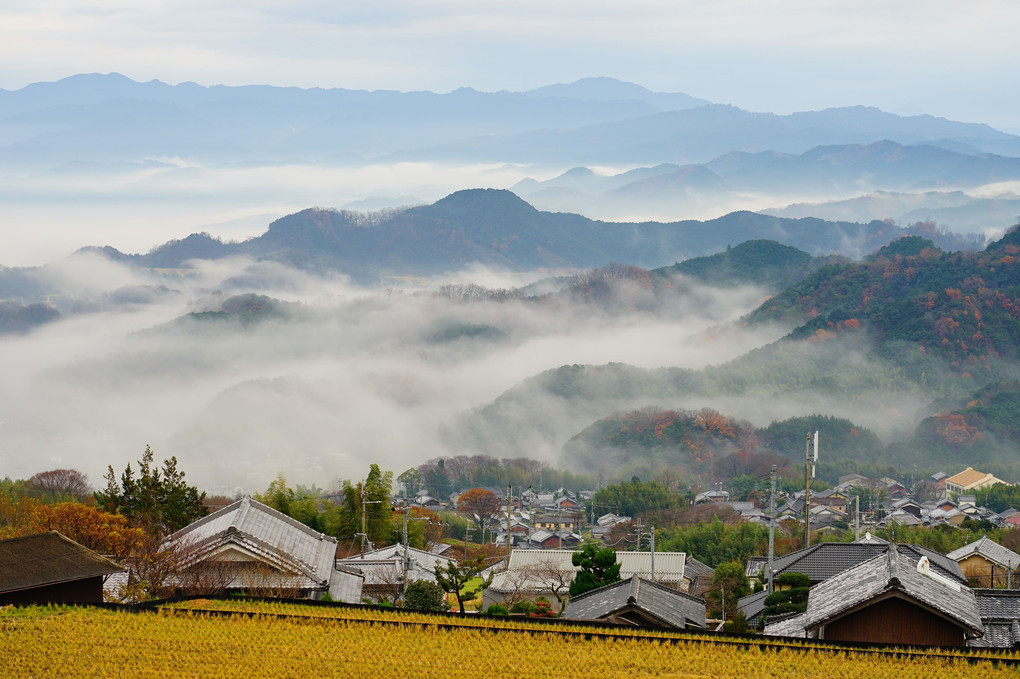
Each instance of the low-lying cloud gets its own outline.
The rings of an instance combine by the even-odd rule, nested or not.
[[[60,466],[81,469],[97,487],[108,464],[119,473],[150,444],[159,459],[175,454],[190,480],[213,492],[262,489],[280,472],[293,482],[331,487],[341,478],[361,478],[372,461],[398,472],[432,457],[453,452],[439,430],[460,413],[485,405],[530,376],[565,364],[621,362],[647,368],[674,366],[697,368],[733,358],[778,335],[719,329],[760,302],[762,291],[695,289],[669,307],[646,311],[607,313],[567,302],[491,301],[458,302],[431,294],[427,286],[406,290],[367,290],[353,286],[343,278],[319,279],[280,267],[268,277],[264,268],[278,266],[242,261],[205,263],[187,278],[155,278],[103,261],[82,256],[65,275],[93,298],[124,284],[162,284],[173,291],[144,304],[113,306],[68,317],[25,336],[0,338],[0,367],[8,386],[0,397],[0,454],[6,475],[17,478]],[[263,267],[258,278],[276,283],[266,294],[291,303],[279,314],[251,324],[209,317],[180,319],[187,312],[218,309],[223,299],[245,291],[228,282],[252,276],[252,267]],[[511,282],[505,274],[475,270],[470,276],[491,282]],[[534,455],[555,463],[558,441],[552,441]]]

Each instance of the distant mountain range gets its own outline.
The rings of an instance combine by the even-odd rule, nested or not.
[[[592,220],[578,215],[539,211],[509,191],[489,189],[461,190],[431,205],[369,215],[335,210],[307,209],[272,222],[265,234],[239,243],[226,243],[203,233],[166,243],[145,254],[128,255],[107,247],[98,250],[111,258],[150,268],[176,269],[195,259],[216,259],[237,255],[277,261],[311,271],[339,271],[367,281],[388,275],[432,275],[478,264],[509,271],[585,269],[616,262],[651,268],[714,252],[748,240],[766,238],[816,254],[841,254],[855,258],[913,231],[877,221],[866,224],[808,219],[787,219],[740,211],[709,221],[618,223]],[[929,229],[923,234],[938,240],[948,250],[977,249],[983,245],[983,238],[958,236]]]
[[[785,198],[804,200],[851,196],[878,191],[919,194],[928,198],[914,200],[916,206],[938,203],[940,194],[935,190],[970,189],[997,182],[1020,181],[1020,159],[985,153],[966,153],[928,144],[905,145],[887,140],[872,143],[816,147],[798,155],[769,151],[758,153],[731,152],[699,165],[661,164],[607,176],[579,166],[544,182],[528,179],[515,184],[510,189],[541,209],[580,212],[588,214],[639,215],[698,213],[711,206],[737,204],[765,194],[778,203]],[[785,216],[816,216],[810,206],[802,205],[799,211],[781,213]],[[851,219],[858,222],[900,216],[875,210],[868,219]],[[983,223],[981,229],[1000,225]],[[959,195],[954,203],[962,204]]]
[[[954,122],[929,116],[902,117],[863,106],[783,115],[750,112],[677,93],[654,93],[636,85],[607,78],[595,78],[523,92],[481,92],[464,87],[449,93],[304,89],[263,86],[205,87],[190,82],[172,86],[158,81],[139,83],[117,74],[89,74],[0,93],[0,157],[4,166],[51,167],[67,163],[143,163],[165,158],[185,158],[200,162],[259,163],[300,162],[358,162],[383,158],[451,162],[515,162],[562,167],[566,164],[702,163],[732,151],[752,153],[770,150],[796,155],[820,145],[873,143],[887,138],[901,144],[934,143],[961,151],[1020,155],[1020,138],[977,124]]]

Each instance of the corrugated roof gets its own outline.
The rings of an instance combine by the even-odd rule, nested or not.
[[[692,626],[705,627],[705,601],[663,585],[636,576],[585,593],[570,600],[562,617],[570,619],[587,620],[602,619],[632,607],[639,609],[665,626],[682,629]]]
[[[810,590],[804,626],[808,633],[872,601],[889,595],[914,600],[964,628],[968,637],[979,636],[984,632],[975,595],[969,587],[958,584],[938,574],[934,576],[920,572],[915,562],[903,556],[892,544],[883,553],[817,585]]]
[[[293,571],[321,586],[329,582],[335,561],[337,540],[314,530],[294,519],[250,498],[244,498],[195,522],[166,538],[167,543],[182,544],[196,551],[194,560],[201,560],[203,556],[233,542],[263,557],[281,569]]]
[[[513,549],[508,569],[496,575],[491,586],[494,591],[505,592],[520,588],[507,572],[534,569],[546,566],[562,570],[570,570],[575,572],[580,569],[572,564],[572,557],[576,550],[556,549],[545,550],[535,549]],[[687,555],[682,552],[655,552],[655,581],[680,584],[683,580]],[[626,579],[636,575],[651,580],[651,565],[652,555],[648,552],[616,552],[617,561],[621,566],[620,577]],[[540,582],[532,583],[534,589],[541,589],[545,586]]]
[[[16,591],[113,574],[125,570],[121,566],[55,531],[43,533],[0,541],[0,592]]]
[[[1020,567],[1020,555],[1005,547],[991,540],[986,535],[979,539],[947,554],[947,558],[958,562],[974,554],[978,554],[998,564],[1014,570]]]

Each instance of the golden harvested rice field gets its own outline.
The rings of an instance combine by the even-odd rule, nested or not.
[[[554,627],[530,620],[525,624],[470,617],[463,618],[257,602],[198,602],[138,612],[61,606],[0,609],[0,676],[7,677],[318,677],[418,677],[453,678],[528,677],[558,679],[574,677],[846,677],[874,679],[937,676],[994,678],[1017,676],[1020,669],[1006,662],[938,657],[941,652],[893,656],[803,647],[713,643],[707,636],[640,638],[625,630],[614,636],[607,630]],[[227,612],[210,613],[201,608]]]

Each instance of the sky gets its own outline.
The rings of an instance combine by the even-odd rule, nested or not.
[[[751,110],[780,113],[861,104],[901,114],[926,113],[1020,132],[1016,63],[1020,63],[1020,4],[1009,0],[826,0],[715,0],[633,0],[627,3],[596,1],[475,0],[346,2],[333,0],[248,0],[6,0],[0,8],[0,89],[18,89],[32,82],[57,80],[77,73],[118,72],[136,80],[231,85],[262,84],[305,87],[450,91],[464,85],[486,91],[519,91],[591,76],[610,76],[658,91],[679,92]]]

